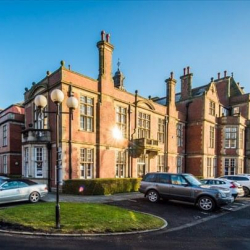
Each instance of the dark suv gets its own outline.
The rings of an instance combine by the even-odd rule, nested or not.
[[[193,175],[184,173],[183,174],[169,173],[158,173],[149,173],[145,175],[141,182],[139,190],[142,194],[143,192],[150,202],[157,202],[161,198],[191,202],[192,203],[199,206],[199,208],[206,211],[210,211],[214,210],[216,206],[220,206],[228,204],[233,202],[233,198],[229,189],[225,188],[202,185]]]

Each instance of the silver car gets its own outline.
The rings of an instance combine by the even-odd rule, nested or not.
[[[231,180],[216,178],[208,178],[200,180],[201,183],[205,185],[208,185],[216,187],[222,187],[229,188],[231,192],[231,193],[235,200],[238,197],[243,197],[244,195],[244,191],[242,186],[241,185],[241,184]]]
[[[141,182],[139,190],[142,194],[143,192],[150,202],[157,202],[161,198],[172,200],[177,200],[189,202],[193,203],[194,205],[198,205],[199,208],[206,211],[210,211],[214,210],[216,206],[220,206],[228,204],[233,202],[234,200],[229,189],[227,188],[213,187],[206,185],[203,186],[193,175],[184,173],[183,174],[169,173],[158,173],[149,173],[144,176]]]
[[[25,201],[27,200],[33,203],[38,202],[40,198],[45,196],[48,192],[48,189],[46,184],[39,184],[30,180],[20,179],[6,179],[1,183],[0,184],[0,204],[3,203],[15,202],[20,201]]]
[[[0,176],[0,184],[4,182],[6,180],[10,178],[4,176]]]

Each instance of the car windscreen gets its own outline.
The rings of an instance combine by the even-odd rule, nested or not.
[[[33,181],[29,180],[19,180],[25,183],[30,186],[35,185],[37,185],[37,183]]]
[[[188,182],[192,185],[193,185],[197,186],[202,185],[200,181],[192,175],[187,175],[185,174],[183,175]]]

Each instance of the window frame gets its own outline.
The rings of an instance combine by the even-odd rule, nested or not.
[[[215,127],[214,126],[210,126],[209,135],[209,148],[214,148],[215,146]]]
[[[5,125],[7,124],[3,125],[3,147],[6,147],[8,145],[7,140],[7,125]]]
[[[137,116],[138,122],[138,138],[141,138],[150,139],[151,129],[151,115],[146,113],[140,112],[138,112],[138,118]]]
[[[157,138],[159,142],[164,143],[165,141],[165,119],[159,118],[158,119],[158,125]]]
[[[35,177],[38,178],[43,178],[44,176],[44,148],[39,146],[35,146],[34,149],[35,168]],[[42,174],[39,174],[40,173]]]
[[[237,148],[237,143],[238,131],[237,127],[233,126],[235,127],[225,127],[224,136],[225,134],[225,148]]]
[[[126,151],[116,151],[116,165],[115,174],[116,178],[125,178],[126,176]]]
[[[80,149],[80,178],[83,179],[93,179],[94,177],[94,150],[93,148],[89,148],[83,147],[81,148]]]
[[[165,159],[164,155],[158,155],[157,158],[157,172],[167,172],[167,170],[164,163],[164,157]]]
[[[80,129],[81,131],[90,132],[94,132],[94,98],[86,95],[81,94],[80,97],[80,103],[79,107],[80,113],[79,111],[80,119]]]
[[[177,141],[177,145],[178,147],[182,147],[183,145],[183,124],[179,123],[177,123],[176,126],[176,131]]]
[[[213,116],[215,116],[215,102],[211,100],[209,102],[209,114]]]
[[[7,155],[3,155],[3,172],[4,174],[8,174],[8,160]]]
[[[225,158],[224,161],[224,169],[225,175],[235,175],[236,173],[237,166],[237,162],[236,158]]]
[[[120,106],[116,106],[115,110],[116,114],[116,126],[118,127],[122,134],[123,138],[127,138],[127,108]]]

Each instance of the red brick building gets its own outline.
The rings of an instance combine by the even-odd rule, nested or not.
[[[55,172],[56,158],[55,141],[56,137],[55,128],[55,114],[47,112],[55,112],[56,107],[50,98],[50,93],[56,88],[62,90],[66,98],[72,95],[78,99],[80,105],[74,112],[72,122],[68,113],[66,100],[62,101],[59,138],[61,150],[63,179],[78,178],[139,177],[151,171],[189,172],[201,176],[216,176],[226,173],[241,173],[245,171],[250,172],[249,163],[249,118],[249,94],[245,94],[233,78],[226,75],[199,88],[192,89],[192,75],[187,67],[181,79],[181,93],[175,94],[176,81],[172,73],[166,81],[166,95],[162,98],[144,98],[140,96],[138,91],[131,93],[127,92],[124,83],[124,77],[119,68],[113,77],[112,72],[112,53],[114,48],[110,41],[110,37],[102,31],[101,40],[97,44],[99,55],[99,76],[97,80],[83,75],[65,67],[63,62],[58,70],[52,73],[48,72],[46,77],[25,92],[25,127],[22,140],[23,166],[23,176],[31,178],[36,178],[54,186],[56,177]],[[39,94],[44,95],[49,102],[43,115],[37,113],[34,98]]]
[[[14,104],[5,109],[0,111],[0,170],[0,175],[22,175],[22,157],[21,153],[22,151],[21,134],[22,128],[24,125],[24,109],[22,104]]]

